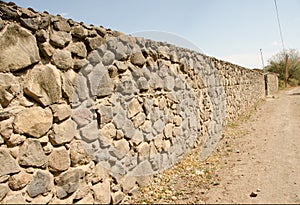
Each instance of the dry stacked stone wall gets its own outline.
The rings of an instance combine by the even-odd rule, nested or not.
[[[80,23],[44,12],[39,14],[32,9],[21,8],[12,3],[0,2],[0,171],[0,203],[121,203],[126,196],[134,194],[140,186],[148,183],[152,176],[172,166],[194,147],[201,146],[203,159],[213,151],[219,139],[223,126],[237,117],[256,102],[265,97],[264,77],[262,72],[251,70],[192,51],[164,43],[129,36],[117,31]]]

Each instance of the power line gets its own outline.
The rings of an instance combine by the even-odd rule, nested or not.
[[[284,54],[285,52],[285,48],[283,38],[281,26],[280,22],[278,9],[276,0],[274,0],[276,11],[278,23],[279,29],[281,40],[282,45],[283,49]]]

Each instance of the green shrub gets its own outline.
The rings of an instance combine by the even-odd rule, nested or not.
[[[288,84],[293,87],[295,87],[299,85],[299,80],[291,78],[291,80],[290,78]]]

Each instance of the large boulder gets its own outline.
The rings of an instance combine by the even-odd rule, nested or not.
[[[38,65],[28,72],[26,76],[25,75],[24,90],[25,94],[30,97],[44,106],[47,106],[54,103],[58,102],[62,96],[61,87],[61,80],[59,71],[55,67],[55,66],[49,64],[47,65]]]
[[[9,71],[13,72],[27,67],[33,64],[38,62],[40,59],[39,52],[36,41],[35,37],[27,30],[14,23],[11,23],[2,29],[0,33],[0,72],[9,72]]]

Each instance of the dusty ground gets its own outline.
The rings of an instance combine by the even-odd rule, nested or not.
[[[229,124],[224,131],[222,140],[219,143],[218,149],[206,161],[202,162],[198,161],[199,149],[195,150],[180,163],[162,174],[154,177],[154,183],[141,189],[141,191],[125,202],[130,203],[214,203],[300,203],[300,87],[295,88],[282,91],[260,103],[234,123]]]

